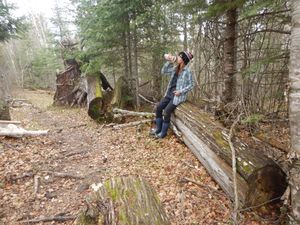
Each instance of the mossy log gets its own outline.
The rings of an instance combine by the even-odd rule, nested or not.
[[[95,75],[90,75],[86,77],[87,83],[87,98],[88,114],[91,118],[96,120],[97,119],[104,115],[104,112],[102,111],[103,99],[103,95],[101,87],[101,81],[99,76]]]
[[[211,116],[189,103],[184,103],[175,110],[175,114],[172,119],[179,131],[181,131],[183,140],[185,143],[205,167],[210,174],[218,183],[221,187],[229,196],[232,200],[234,198],[231,151],[228,140],[229,135],[229,131],[211,117]],[[239,200],[243,206],[254,206],[275,198],[282,195],[286,187],[286,175],[282,170],[275,162],[264,155],[262,150],[248,146],[236,137],[232,141],[236,152],[237,164],[237,176],[238,194]]]
[[[109,91],[103,91],[102,88],[102,82],[100,78],[99,74],[95,74],[86,77],[87,83],[87,100],[88,114],[91,118],[95,120],[100,121],[104,120],[108,122],[111,122],[113,118],[112,108],[110,103],[113,96],[113,92],[108,90]]]
[[[114,95],[111,102],[111,105],[116,108],[125,108],[131,104],[133,103],[131,102],[133,98],[130,93],[128,86],[128,84],[124,76],[120,76],[122,77],[119,77],[116,83],[114,91]]]
[[[127,177],[118,177],[112,178],[104,183],[104,185],[88,199],[86,208],[81,212],[76,221],[76,225],[92,225],[96,224],[111,225],[115,224],[122,225],[128,224],[159,225],[169,225],[170,223],[163,208],[160,203],[156,193],[146,181],[140,177],[132,176]]]
[[[9,107],[8,103],[4,100],[1,100],[0,98],[0,120],[11,120],[10,114]]]
[[[1,73],[0,76],[0,120],[11,120],[10,116],[9,105],[7,100],[8,98],[8,91],[5,84],[6,84],[5,80],[6,82],[5,75],[4,77]]]

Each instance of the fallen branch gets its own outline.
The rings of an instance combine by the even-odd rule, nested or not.
[[[80,179],[84,179],[84,177],[77,175],[75,175],[67,173],[61,172],[45,171],[46,172],[51,174],[55,177],[65,178]]]
[[[34,194],[36,194],[40,191],[39,190],[40,177],[36,175],[35,177],[34,175]]]
[[[149,100],[143,96],[144,95],[139,94],[139,97],[143,100],[153,105],[156,105],[156,103]]]
[[[8,182],[15,181],[25,178],[32,177],[35,175],[31,172],[25,172],[25,173],[19,176],[14,177],[10,175],[7,176],[6,179]]]
[[[236,158],[236,154],[235,149],[232,142],[233,135],[234,129],[236,125],[239,121],[242,114],[239,114],[237,118],[232,125],[230,129],[228,140],[229,145],[231,150],[232,156],[232,168],[233,178],[234,196],[234,205],[233,216],[233,220],[234,224],[238,224],[238,213],[239,201],[238,196],[237,177],[237,173]]]
[[[114,107],[113,112],[117,114],[121,114],[125,116],[137,116],[150,117],[154,117],[155,115],[154,113],[144,112],[138,112],[126,110],[121,109],[117,108],[115,108]]]
[[[12,124],[8,124],[6,125],[0,126],[0,136],[4,136],[17,137],[29,136],[33,136],[46,135],[48,132],[48,130],[47,130],[29,131],[17,126],[18,125]]]
[[[20,221],[20,223],[31,223],[48,222],[53,222],[51,221],[61,222],[71,220],[75,220],[76,218],[76,216],[53,216],[51,217],[45,217],[33,219],[25,220]]]
[[[132,126],[136,126],[142,124],[152,122],[152,120],[150,119],[145,119],[147,120],[136,121],[124,124],[118,125],[113,126],[113,129],[118,129]]]
[[[85,150],[80,150],[78,151],[74,151],[69,153],[65,155],[64,156],[64,157],[68,157],[79,154],[86,153],[88,152]]]
[[[216,193],[222,196],[226,196],[225,193],[223,193],[210,186],[202,184],[196,181],[186,177],[182,177],[184,178],[181,178],[180,182],[190,182],[197,185],[198,186],[207,190],[210,192]]]
[[[14,121],[4,120],[0,120],[0,124],[21,124],[21,122],[19,121]]]

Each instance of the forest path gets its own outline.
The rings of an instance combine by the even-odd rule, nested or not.
[[[152,185],[157,192],[173,225],[174,224],[228,224],[230,220],[230,202],[194,156],[173,134],[162,140],[156,140],[148,136],[150,126],[124,128],[120,130],[114,130],[101,124],[96,123],[88,117],[85,108],[64,108],[51,106],[53,95],[45,91],[33,91],[25,90],[14,97],[27,99],[31,104],[13,108],[11,110],[12,119],[22,121],[22,126],[27,129],[47,129],[51,131],[47,136],[19,138],[20,139],[0,137],[0,224],[11,225],[19,224],[20,220],[44,216],[65,215],[76,215],[78,211],[84,204],[85,198],[92,190],[91,186],[114,176],[127,175],[141,175]],[[189,178],[201,183],[203,187],[198,186],[193,183],[180,182],[184,178]],[[39,191],[35,193],[34,188],[35,184],[34,180],[39,180]],[[73,221],[67,221],[59,224],[73,224]],[[62,173],[70,175],[70,177],[61,177]],[[53,222],[47,224],[57,224]]]

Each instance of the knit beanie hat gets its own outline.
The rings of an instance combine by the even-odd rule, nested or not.
[[[185,65],[186,65],[188,64],[191,59],[192,61],[193,55],[191,52],[187,51],[182,51],[184,52],[180,52],[179,55],[183,60]]]

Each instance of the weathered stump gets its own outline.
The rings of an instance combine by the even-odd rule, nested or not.
[[[9,107],[8,103],[4,100],[1,100],[0,98],[0,120],[11,120],[9,109]]]
[[[57,73],[56,84],[56,91],[54,97],[54,103],[52,104],[59,106],[72,106],[76,105],[83,106],[86,104],[86,97],[85,82],[81,75],[78,65],[71,65],[64,71],[58,74]]]
[[[76,221],[76,225],[92,225],[96,224],[113,225],[133,224],[154,225],[165,225],[170,224],[165,212],[160,203],[157,195],[148,183],[140,177],[131,176],[127,177],[116,177],[106,181],[102,187],[91,197],[87,201],[87,207],[81,212]]]
[[[87,98],[88,114],[92,119],[96,119],[100,118],[104,114],[101,109],[102,109],[103,101],[103,94],[101,88],[101,83],[99,76],[96,75],[86,76],[87,84]]]
[[[87,83],[87,100],[88,114],[91,118],[95,120],[100,121],[104,120],[108,122],[112,122],[113,116],[112,110],[110,104],[113,94],[113,92],[108,90],[109,91],[103,91],[102,89],[103,85],[102,84],[102,80],[99,74],[94,74],[86,77]]]
[[[112,106],[118,108],[125,108],[130,105],[132,105],[132,102],[133,98],[130,92],[127,81],[126,81],[125,77],[122,76],[118,78],[114,91],[114,95],[112,100],[111,103]]]
[[[189,103],[184,103],[175,110],[175,115],[172,119],[179,131],[181,131],[183,140],[185,143],[205,167],[210,174],[218,183],[225,192],[229,195],[231,199],[234,199],[231,151],[228,140],[229,132],[219,123],[212,118],[206,113]],[[282,195],[286,187],[286,175],[282,170],[275,162],[264,155],[262,150],[249,147],[237,138],[233,138],[232,142],[236,151],[237,163],[237,174],[238,196],[242,205],[247,206],[257,205]]]

